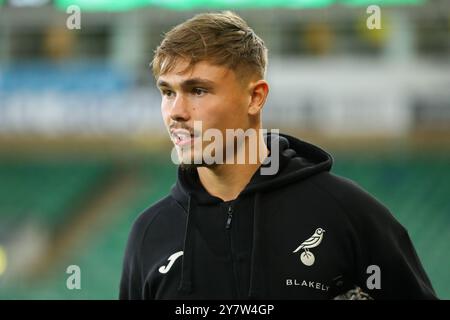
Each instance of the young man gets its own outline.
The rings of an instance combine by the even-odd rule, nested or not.
[[[175,146],[180,163],[177,182],[169,195],[143,212],[136,221],[130,235],[125,255],[120,290],[120,299],[332,299],[353,289],[356,295],[377,299],[430,299],[436,296],[406,231],[384,206],[351,181],[330,173],[332,158],[328,153],[313,145],[284,134],[265,134],[261,129],[261,112],[269,91],[269,85],[264,79],[267,60],[267,50],[264,43],[242,19],[232,12],[199,15],[171,29],[157,49],[152,64],[157,84],[162,94],[162,116]],[[230,136],[227,130],[256,133]],[[204,138],[207,131],[216,138]]]

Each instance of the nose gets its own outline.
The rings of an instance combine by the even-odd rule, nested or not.
[[[190,115],[188,103],[187,99],[182,94],[178,94],[174,100],[169,112],[170,114],[170,118],[174,121],[184,122],[189,120],[190,119]]]

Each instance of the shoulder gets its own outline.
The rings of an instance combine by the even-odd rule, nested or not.
[[[372,227],[389,227],[394,228],[396,232],[403,232],[404,228],[394,217],[388,208],[378,199],[354,181],[350,179],[328,172],[324,172],[311,178],[311,182],[330,201],[334,202],[336,206],[340,206],[341,212],[343,212],[353,225],[362,228],[368,224]]]
[[[176,202],[170,195],[168,195],[157,202],[153,204],[140,213],[133,223],[129,237],[129,244],[132,244],[135,248],[141,245],[145,236],[149,229],[157,229],[159,228],[154,226],[163,223],[169,224],[175,220],[182,210],[180,206]]]

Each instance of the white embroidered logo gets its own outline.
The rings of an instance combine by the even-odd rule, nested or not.
[[[317,228],[314,234],[308,239],[301,243],[299,247],[292,252],[295,253],[302,249],[305,251],[300,255],[300,258],[301,262],[307,266],[310,266],[314,264],[315,260],[314,254],[310,252],[309,249],[317,247],[321,242],[322,241],[325,230],[321,228]]]
[[[169,262],[166,267],[164,265],[159,268],[159,272],[163,274],[165,274],[170,270],[174,263],[179,257],[183,255],[183,251],[180,251],[173,254],[168,258]]]

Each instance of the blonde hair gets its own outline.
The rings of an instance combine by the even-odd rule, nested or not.
[[[155,78],[172,70],[178,59],[186,59],[189,63],[188,68],[192,68],[198,61],[206,61],[219,66],[224,66],[242,75],[247,74],[255,75],[261,79],[265,76],[267,61],[267,49],[263,41],[247,24],[244,20],[234,13],[227,11],[220,13],[208,13],[200,14],[176,26],[166,33],[164,38],[156,50],[151,64]]]

